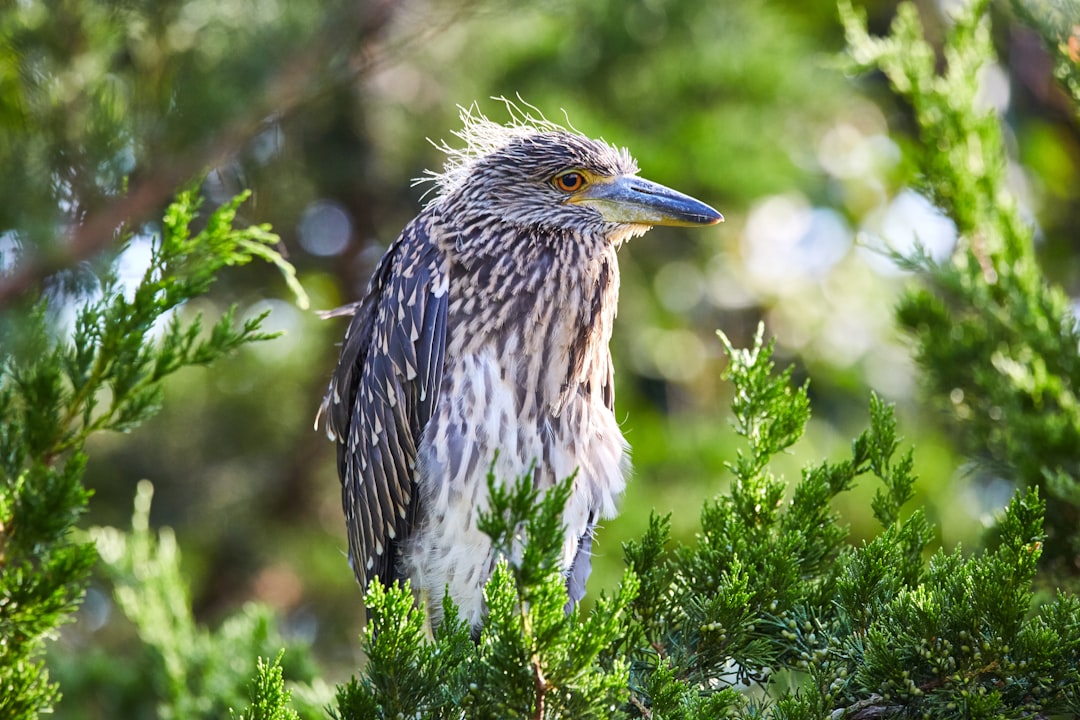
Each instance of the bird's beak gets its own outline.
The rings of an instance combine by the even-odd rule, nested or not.
[[[711,207],[689,196],[662,185],[632,175],[623,175],[609,181],[601,180],[593,182],[567,201],[594,208],[607,222],[656,226],[681,226],[685,227],[711,225],[724,221],[723,216]]]

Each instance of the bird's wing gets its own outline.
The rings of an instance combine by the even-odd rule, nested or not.
[[[409,536],[416,510],[416,458],[419,439],[435,408],[442,376],[447,314],[447,279],[437,247],[430,241],[421,221],[408,226],[379,263],[363,300],[357,304],[321,412],[326,412],[327,433],[338,442],[338,463],[348,534],[350,564],[364,589],[375,575],[387,583],[394,581],[396,546]]]

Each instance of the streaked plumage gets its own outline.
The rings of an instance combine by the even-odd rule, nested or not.
[[[614,414],[612,363],[608,348],[619,292],[618,246],[656,224],[705,225],[723,219],[714,210],[690,198],[636,177],[637,166],[627,152],[532,119],[504,127],[465,113],[464,150],[450,150],[445,172],[434,176],[439,195],[404,229],[380,262],[362,300],[349,308],[352,314],[338,365],[322,404],[328,435],[336,441],[351,564],[363,588],[377,575],[385,582],[407,578],[437,624],[446,588],[475,629],[483,622],[482,588],[495,564],[488,540],[476,527],[476,511],[486,504],[486,474],[493,461],[497,478],[509,482],[532,469],[541,488],[578,471],[564,516],[566,528],[563,559],[570,602],[581,599],[589,572],[592,534],[599,518],[612,516],[629,468],[628,449]]]

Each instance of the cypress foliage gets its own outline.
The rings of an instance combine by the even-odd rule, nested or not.
[[[1080,712],[1080,601],[1067,593],[1033,605],[1034,582],[1044,545],[1043,504],[1036,488],[1018,492],[999,521],[995,546],[969,555],[959,548],[925,557],[933,532],[922,511],[905,512],[913,493],[912,453],[899,447],[892,408],[872,396],[869,429],[853,441],[849,460],[807,466],[788,501],[784,483],[769,470],[770,460],[801,437],[810,414],[805,387],[791,387],[790,371],[774,373],[771,348],[759,336],[748,351],[728,347],[731,363],[726,374],[735,387],[734,424],[747,445],[732,465],[732,490],[703,507],[696,543],[673,548],[666,518],[653,517],[646,535],[624,547],[628,573],[617,598],[601,600],[589,615],[564,614],[557,544],[543,541],[565,498],[563,485],[538,500],[526,483],[507,493],[492,484],[492,510],[484,524],[497,546],[520,533],[539,540],[517,564],[502,560],[486,591],[491,613],[476,646],[460,623],[450,622],[425,643],[424,622],[407,589],[376,586],[369,592],[368,662],[361,677],[339,691],[337,717],[559,717],[768,718],[873,717],[996,718]],[[872,540],[853,547],[828,503],[866,475],[881,483],[872,504],[882,532]]]
[[[559,518],[572,479],[542,494],[525,481],[489,478],[490,502],[481,524],[502,556],[486,589],[488,620],[475,640],[447,601],[445,622],[431,633],[406,587],[371,586],[369,622],[361,641],[368,660],[353,679],[333,691],[319,682],[303,648],[286,646],[267,609],[247,606],[211,633],[195,623],[172,534],[148,531],[149,485],[140,485],[131,531],[97,528],[84,537],[71,531],[89,499],[82,482],[87,437],[100,430],[131,430],[160,407],[162,380],[184,366],[207,364],[244,344],[266,339],[261,316],[240,323],[230,309],[208,329],[176,308],[206,291],[222,269],[258,258],[276,263],[293,282],[290,267],[269,247],[276,240],[266,227],[234,228],[240,196],[210,215],[203,230],[192,231],[199,200],[185,191],[166,212],[148,271],[129,293],[108,269],[71,273],[3,317],[0,370],[0,717],[29,718],[50,710],[59,696],[40,659],[43,644],[78,605],[98,555],[120,606],[144,644],[162,717],[308,718],[736,718],[1012,718],[1080,715],[1080,598],[1068,590],[1080,556],[1080,414],[1076,397],[1080,336],[1067,295],[1044,278],[1033,249],[1033,237],[1005,183],[1006,155],[998,117],[975,103],[979,71],[993,60],[985,0],[963,6],[945,33],[942,72],[912,5],[903,5],[887,38],[869,37],[857,12],[841,3],[851,71],[881,70],[912,109],[921,137],[914,158],[919,186],[956,224],[961,242],[948,262],[934,262],[921,253],[895,258],[921,279],[898,306],[898,321],[911,335],[931,399],[949,411],[969,452],[1017,483],[1017,490],[983,547],[929,550],[935,528],[913,501],[913,450],[902,446],[891,406],[870,396],[867,425],[844,460],[807,465],[789,490],[773,461],[802,437],[811,413],[807,385],[793,386],[791,370],[775,371],[772,347],[760,329],[752,348],[737,349],[725,338],[734,428],[744,444],[729,467],[732,489],[704,504],[695,540],[679,546],[670,538],[668,517],[653,516],[644,535],[624,545],[626,572],[617,592],[567,614],[557,541]],[[830,501],[862,481],[878,484],[871,508],[881,528],[875,538],[852,544]],[[1078,101],[1069,32],[1053,15],[1024,4],[1051,47],[1060,47],[1058,71]],[[71,332],[58,331],[57,312],[64,303],[77,307]],[[71,288],[97,289],[75,304]]]
[[[278,240],[265,226],[234,227],[235,214],[246,193],[210,213],[204,228],[196,233],[190,229],[200,203],[194,190],[183,191],[165,214],[160,237],[154,241],[151,261],[137,287],[127,294],[112,271],[67,278],[83,286],[98,286],[100,291],[81,301],[56,289],[0,316],[0,419],[0,717],[33,718],[56,703],[59,693],[40,660],[43,645],[80,602],[97,555],[93,545],[71,534],[90,497],[82,483],[87,437],[98,431],[128,431],[154,414],[160,406],[163,380],[182,367],[207,364],[243,345],[273,337],[259,330],[266,314],[238,322],[233,307],[206,330],[200,316],[185,318],[175,311],[181,304],[207,291],[222,268],[264,258],[290,269],[271,246]],[[59,331],[56,318],[64,305],[76,305],[72,333]],[[139,598],[131,603],[139,608],[153,588],[139,583]]]
[[[1000,121],[991,109],[977,110],[978,76],[994,58],[986,2],[973,2],[955,17],[943,50],[947,68],[937,75],[935,52],[925,40],[914,4],[901,5],[889,38],[869,38],[851,5],[841,3],[853,70],[881,69],[898,94],[911,103],[922,140],[916,154],[918,187],[956,223],[960,240],[948,262],[936,263],[923,253],[898,259],[902,265],[918,272],[927,282],[905,294],[896,312],[900,323],[916,341],[916,355],[933,400],[950,414],[968,451],[990,468],[1026,486],[1038,487],[1049,501],[1046,530],[1049,541],[1044,559],[1059,572],[1077,574],[1080,554],[1080,454],[1080,407],[1076,395],[1080,382],[1080,335],[1071,301],[1063,289],[1047,282],[1035,256],[1034,227],[1024,219],[1006,181],[1007,162]]]

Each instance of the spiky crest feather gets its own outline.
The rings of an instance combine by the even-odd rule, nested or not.
[[[413,187],[425,183],[433,183],[425,195],[435,192],[428,204],[435,203],[457,190],[472,173],[477,161],[505,148],[514,140],[544,133],[563,133],[589,139],[569,122],[564,126],[549,120],[534,106],[528,104],[518,96],[518,103],[505,97],[492,97],[506,106],[509,118],[506,124],[494,122],[484,115],[475,102],[468,107],[459,105],[459,118],[462,124],[461,130],[452,131],[453,135],[464,142],[464,147],[454,147],[444,140],[427,140],[446,155],[442,171],[425,170],[423,175],[413,180]],[[637,166],[626,147],[620,148],[600,139],[590,141],[602,143],[624,159],[628,166]]]

